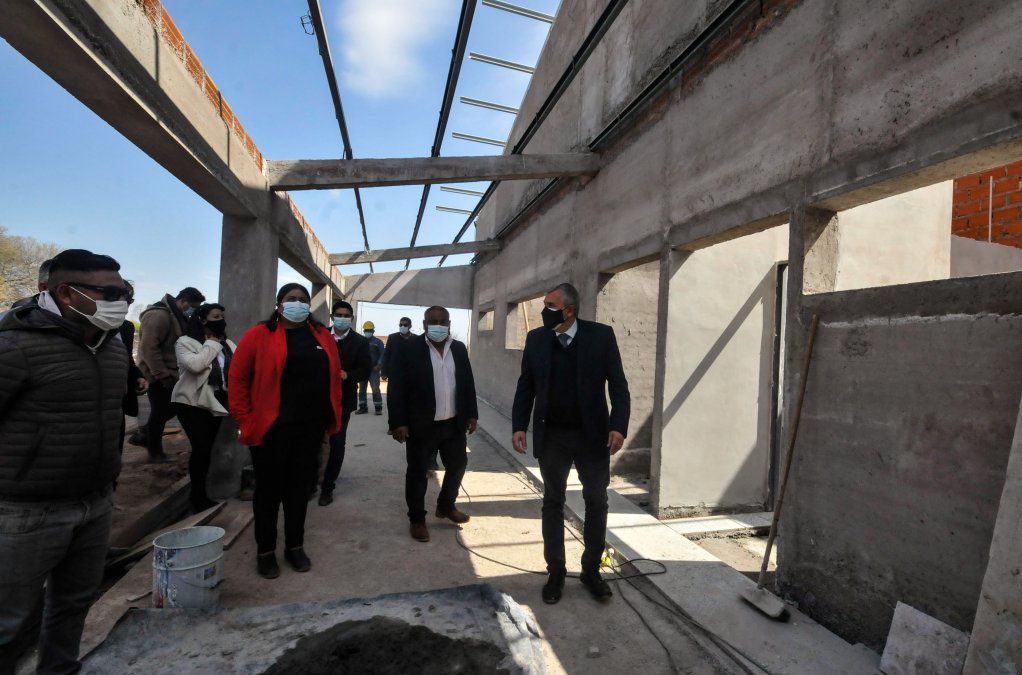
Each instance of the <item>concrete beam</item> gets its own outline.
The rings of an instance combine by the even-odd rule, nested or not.
[[[472,305],[472,288],[475,267],[468,265],[348,276],[344,277],[345,300],[353,304],[360,302],[370,302],[422,306],[440,305],[449,308],[471,309]]]
[[[258,216],[267,185],[261,169],[225,118],[235,121],[232,114],[219,112],[176,54],[168,45],[145,14],[142,3],[63,0],[58,3],[35,0],[0,0],[0,36],[82,103],[221,212],[242,217]]]
[[[274,189],[295,190],[432,184],[438,183],[522,180],[596,174],[600,167],[600,156],[593,153],[563,153],[543,155],[513,155],[341,160],[267,160],[267,171],[269,182]]]
[[[286,193],[271,193],[270,221],[279,238],[279,257],[296,271],[314,284],[325,284],[340,296],[342,285],[342,276],[337,269],[331,266],[328,253],[294,203]]]
[[[335,265],[342,265],[401,260],[412,258],[423,258],[501,250],[502,245],[499,240],[487,240],[450,244],[427,245],[421,246],[340,253],[330,254],[330,264]]]

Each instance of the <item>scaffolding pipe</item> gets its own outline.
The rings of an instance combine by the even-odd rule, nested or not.
[[[482,196],[485,192],[480,191],[462,188],[453,187],[449,186],[441,186],[439,190],[446,192],[455,193],[472,196]]]
[[[453,213],[465,214],[469,214],[473,211],[470,210],[459,208],[437,205],[435,207],[437,211]]]
[[[506,142],[495,139],[458,132],[453,132],[452,137],[457,139],[470,141],[502,147],[506,147]]]

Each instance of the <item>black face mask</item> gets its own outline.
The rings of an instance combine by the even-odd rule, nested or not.
[[[218,320],[210,320],[205,323],[205,327],[212,333],[217,336],[224,336],[226,332],[226,319],[220,319]]]
[[[563,309],[557,310],[549,308],[544,308],[541,313],[543,323],[545,328],[549,329],[553,329],[564,322],[565,318]]]

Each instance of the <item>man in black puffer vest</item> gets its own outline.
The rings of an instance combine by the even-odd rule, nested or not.
[[[0,322],[0,673],[12,672],[18,654],[27,646],[28,619],[46,591],[39,645],[39,673],[74,672],[79,667],[78,651],[85,618],[103,576],[112,516],[112,485],[120,470],[119,436],[128,371],[128,354],[117,334],[127,312],[127,292],[115,259],[82,250],[67,250],[53,258],[47,290],[35,302],[7,313]]]

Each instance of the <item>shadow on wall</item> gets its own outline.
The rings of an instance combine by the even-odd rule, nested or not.
[[[774,439],[772,435],[773,424],[774,312],[777,305],[777,286],[776,267],[772,265],[719,333],[664,408],[662,464],[674,464],[674,470],[682,476],[674,490],[662,488],[661,516],[761,510],[767,502],[769,491],[768,478]],[[755,409],[755,441],[748,445],[732,442],[740,439],[741,430],[736,428],[736,408]],[[668,332],[667,360],[670,364],[672,350],[682,348],[677,335],[687,329],[704,331],[713,329],[714,317],[698,317],[685,326]],[[735,344],[736,337],[758,309],[761,317],[756,344]],[[747,373],[747,363],[739,363],[723,358],[730,345],[733,350],[757,350],[756,373]],[[731,378],[756,377],[755,400],[747,399],[748,389],[732,391]],[[688,412],[683,406],[701,392],[701,404]],[[672,298],[671,305],[684,302],[689,298]],[[680,272],[687,259],[673,273]],[[720,372],[711,373],[716,365]]]

